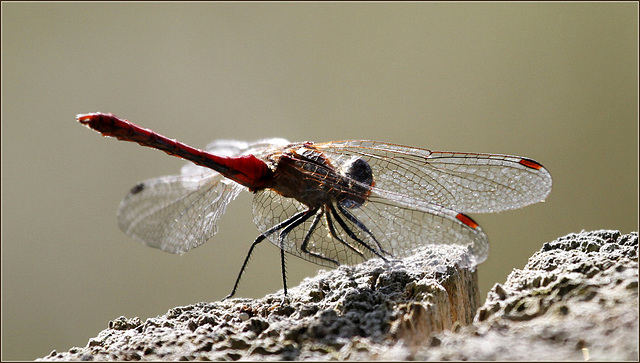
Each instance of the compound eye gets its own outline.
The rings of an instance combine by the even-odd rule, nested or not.
[[[344,173],[343,175],[348,177],[365,185],[369,186],[373,186],[373,178],[372,169],[366,161],[361,158],[355,158],[346,163],[343,167]]]
[[[342,165],[340,174],[345,177],[344,184],[345,188],[342,199],[339,202],[342,206],[350,209],[360,207],[366,200],[370,192],[370,187],[374,185],[372,170],[369,164],[364,160],[360,158],[354,158]]]

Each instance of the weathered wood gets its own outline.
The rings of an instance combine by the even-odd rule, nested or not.
[[[197,304],[172,309],[165,315],[142,322],[138,318],[128,319],[122,317],[109,323],[109,328],[103,331],[84,348],[74,348],[65,353],[53,353],[44,360],[76,360],[80,359],[111,360],[161,359],[165,360],[196,359],[287,359],[302,359],[355,358],[365,351],[358,347],[388,346],[400,340],[412,345],[419,345],[433,333],[459,325],[471,324],[480,300],[476,272],[456,267],[456,263],[462,261],[462,249],[454,246],[441,246],[400,261],[371,260],[353,267],[343,266],[304,280],[300,286],[290,289],[288,303],[282,304],[282,292],[259,299],[233,299],[229,301]]]
[[[84,348],[75,348],[63,353],[53,352],[43,360],[201,360],[205,359],[248,360],[326,360],[331,359],[374,360],[581,360],[587,358],[598,360],[638,360],[638,232],[622,236],[618,231],[596,231],[570,235],[543,245],[522,270],[514,270],[504,284],[495,284],[484,305],[475,313],[479,298],[476,272],[456,268],[456,253],[427,251],[402,261],[385,264],[375,260],[353,267],[341,267],[304,280],[301,285],[290,290],[290,303],[281,305],[282,293],[256,300],[238,299],[224,302],[202,303],[172,309],[165,315],[142,322],[138,319],[117,318]]]

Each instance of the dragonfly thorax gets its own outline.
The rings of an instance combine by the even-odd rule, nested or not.
[[[276,169],[274,173],[274,183],[269,187],[285,197],[294,198],[300,202],[312,208],[320,207],[330,203],[337,203],[347,208],[357,208],[363,204],[370,192],[370,187],[374,184],[372,170],[368,163],[360,158],[353,158],[336,168],[321,151],[313,147],[311,143],[306,143],[301,147],[284,151],[276,163]]]

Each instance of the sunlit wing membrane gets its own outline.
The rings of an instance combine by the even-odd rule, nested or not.
[[[519,208],[544,200],[551,190],[552,180],[548,171],[538,163],[530,159],[513,156],[471,153],[433,152],[428,150],[372,141],[351,140],[325,143],[316,145],[332,160],[343,160],[354,156],[363,158],[372,167],[375,184],[377,188],[449,208],[464,213],[485,213]]]
[[[235,140],[216,140],[208,144],[203,150],[219,156],[226,156],[253,155],[259,158],[263,157],[271,152],[282,149],[282,147],[291,143],[283,138],[272,138],[260,140],[253,142],[247,142]],[[211,169],[199,166],[189,162],[182,167],[181,174],[186,175],[194,174],[217,173]]]
[[[204,243],[217,232],[216,224],[226,209],[226,205],[235,198],[245,188],[238,184],[227,179],[216,173],[211,173],[205,177],[193,175],[170,176],[146,180],[134,187],[121,203],[118,212],[118,222],[121,229],[128,235],[148,246],[160,249],[167,252],[181,254]]]
[[[390,259],[409,256],[422,248],[427,248],[442,244],[459,246],[466,259],[458,263],[463,267],[472,267],[484,261],[488,255],[489,247],[487,239],[481,228],[468,217],[449,209],[436,205],[420,202],[412,207],[396,202],[383,191],[379,194],[374,191],[367,203],[358,208],[347,209],[348,216],[342,213],[334,202],[334,207],[337,211],[338,217],[326,210],[320,210],[312,217],[288,232],[282,247],[285,251],[308,261],[324,266],[335,267],[333,260],[340,264],[352,265],[380,256]],[[269,189],[256,193],[254,200],[254,221],[260,231],[264,232],[295,215],[309,208],[291,198],[284,198]],[[280,248],[280,236],[278,232],[268,236],[268,240]],[[303,251],[302,244],[308,239],[307,251]],[[346,228],[335,220],[341,217]],[[351,231],[356,238],[350,235],[347,229]]]

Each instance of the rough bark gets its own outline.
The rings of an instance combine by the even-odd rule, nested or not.
[[[83,348],[73,348],[63,353],[53,352],[42,360],[338,360],[346,359],[423,360],[551,360],[567,359],[638,360],[638,243],[637,232],[622,236],[618,231],[596,231],[569,235],[547,244],[531,257],[523,270],[513,270],[504,284],[496,284],[489,293],[485,304],[479,308],[476,272],[456,267],[462,256],[461,251],[452,247],[426,251],[407,259],[388,263],[372,260],[354,267],[341,267],[304,280],[299,287],[291,289],[287,303],[283,304],[281,292],[261,299],[235,299],[223,302],[203,303],[171,309],[166,315],[145,320],[121,317],[109,322],[109,326]]]

